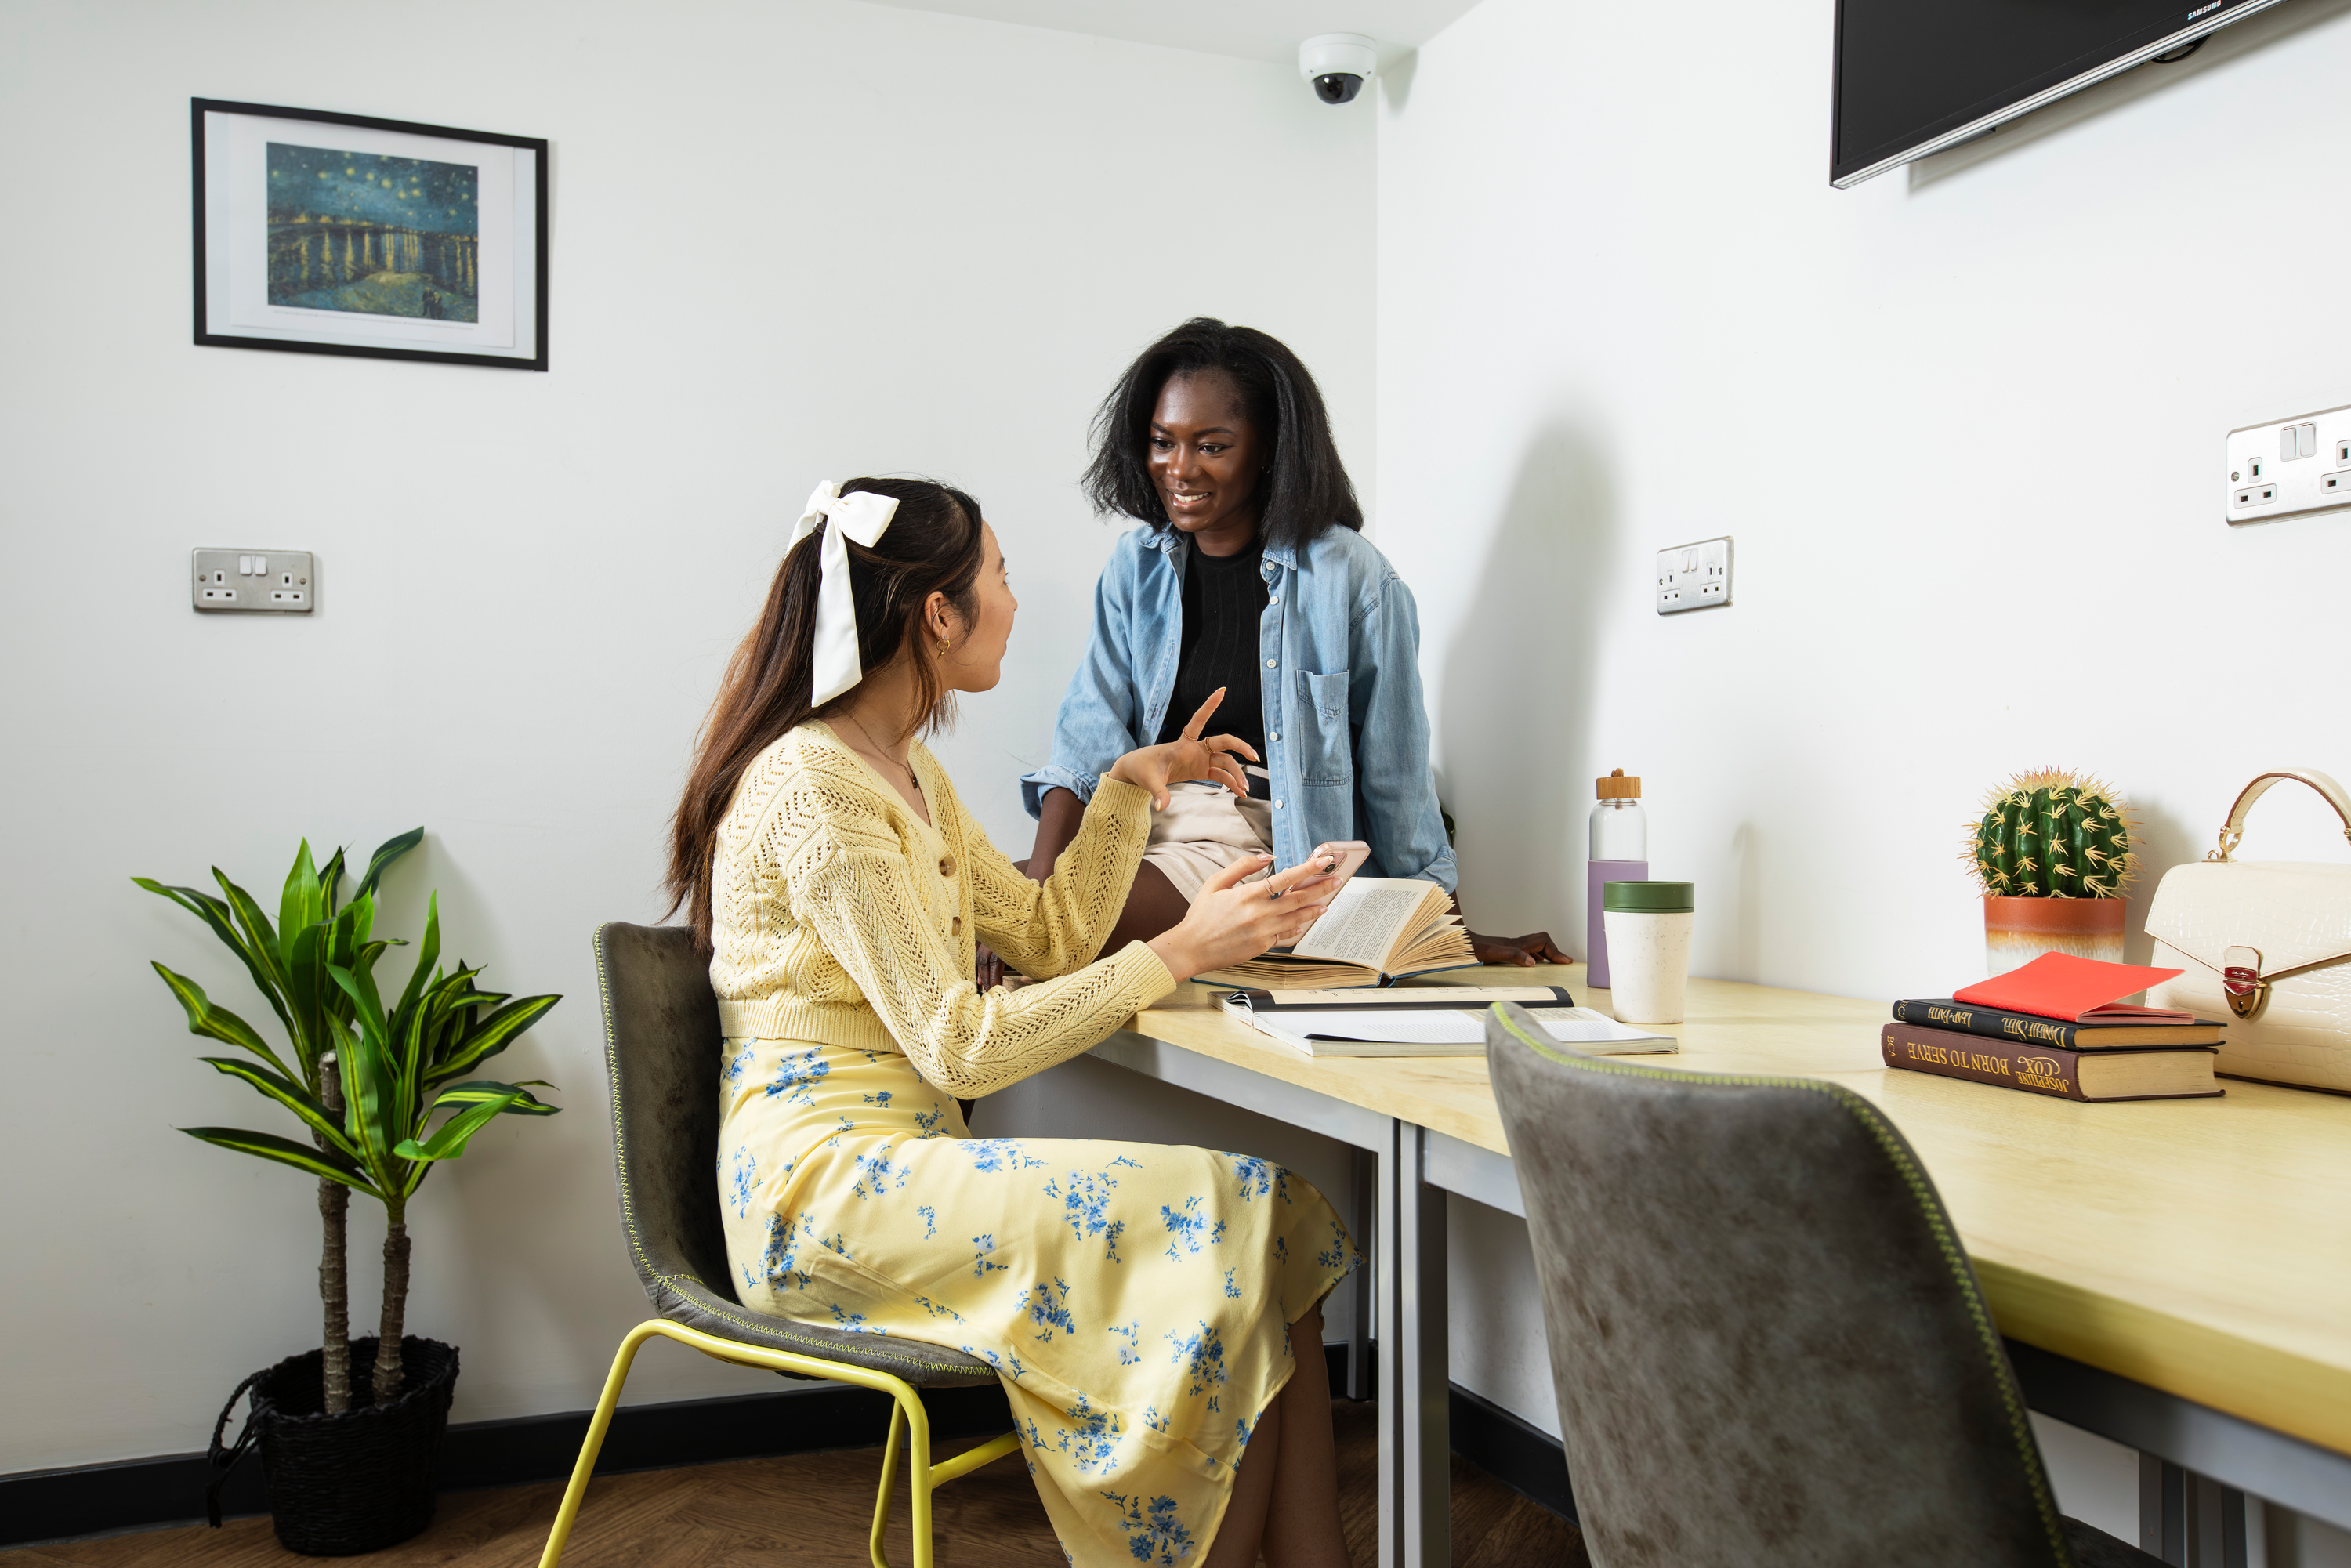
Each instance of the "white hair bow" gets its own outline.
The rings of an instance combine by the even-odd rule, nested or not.
[[[828,479],[813,490],[787,545],[787,553],[830,519],[821,545],[821,575],[814,634],[812,705],[820,706],[854,687],[862,678],[853,594],[846,540],[852,539],[866,549],[873,549],[897,510],[898,499],[868,491],[841,496],[838,483]]]

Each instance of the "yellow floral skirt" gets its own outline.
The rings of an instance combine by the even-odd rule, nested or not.
[[[783,1040],[738,1039],[726,1042],[718,1172],[730,1264],[744,1304],[790,1320],[958,1348],[998,1370],[1031,1474],[1065,1553],[1077,1565],[1197,1562],[1215,1537],[1252,1428],[1295,1368],[1287,1330],[1362,1260],[1340,1219],[1311,1185],[1265,1160],[1198,1148],[1068,1139],[972,1139],[952,1100],[931,1088],[903,1055]]]

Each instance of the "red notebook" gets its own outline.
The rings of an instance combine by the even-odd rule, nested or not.
[[[2180,969],[2106,963],[2053,952],[2044,954],[2016,969],[1954,993],[1956,1001],[2080,1023],[2116,1021],[2188,1024],[2195,1021],[2192,1014],[2179,1010],[2126,1005],[2115,1000],[2182,974]]]

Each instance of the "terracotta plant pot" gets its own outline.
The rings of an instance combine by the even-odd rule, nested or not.
[[[2126,901],[2120,898],[2076,898],[1984,896],[1987,975],[2001,975],[2049,951],[2114,963],[2124,962]]]

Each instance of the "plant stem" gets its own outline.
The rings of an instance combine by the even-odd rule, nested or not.
[[[410,1241],[404,1222],[404,1213],[389,1213],[383,1252],[383,1295],[379,1343],[373,1372],[372,1391],[375,1406],[384,1406],[400,1394],[403,1382],[402,1346],[405,1305],[409,1281]]]
[[[319,1269],[319,1286],[323,1310],[322,1366],[324,1411],[329,1415],[347,1412],[350,1396],[350,1320],[347,1262],[347,1218],[350,1190],[342,1184],[321,1178],[319,1183],[318,1203],[322,1223],[322,1249]],[[329,1112],[340,1114],[343,1108],[337,1059],[331,1052],[319,1059],[319,1083],[321,1103]],[[323,1135],[313,1134],[314,1140],[323,1151],[328,1145]]]

